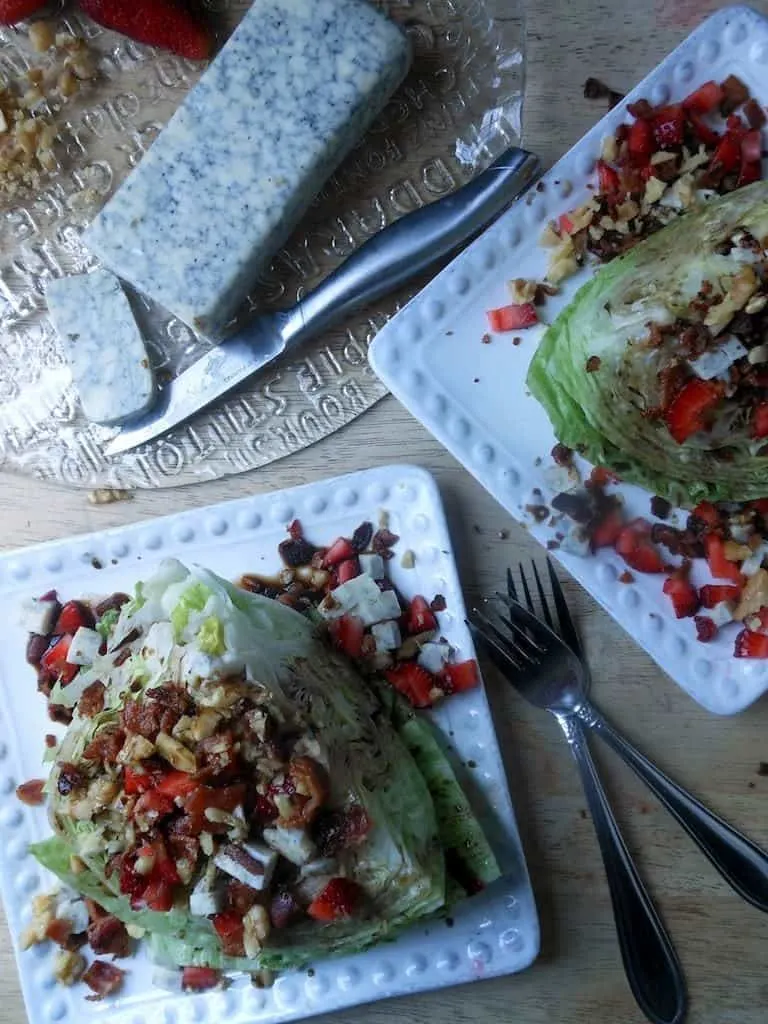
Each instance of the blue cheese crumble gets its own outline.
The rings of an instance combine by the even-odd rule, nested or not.
[[[51,319],[60,338],[85,415],[91,422],[116,426],[148,411],[155,397],[155,381],[147,352],[129,302],[117,278],[107,271],[97,270],[92,273],[53,280],[47,286],[46,295]]]
[[[198,331],[212,338],[219,338],[259,276],[299,222],[323,184],[365,131],[406,74],[410,59],[409,43],[399,28],[365,0],[255,0],[241,24],[134,171],[86,231],[84,241],[105,265]]]

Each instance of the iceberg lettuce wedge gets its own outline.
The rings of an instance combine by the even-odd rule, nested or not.
[[[743,236],[764,242],[768,236],[768,182],[759,182],[710,201],[688,213],[598,270],[547,330],[531,364],[526,383],[547,412],[560,442],[583,453],[592,463],[612,468],[623,480],[638,484],[679,504],[694,504],[701,500],[746,500],[768,495],[768,460],[764,443],[756,444],[751,422],[752,405],[726,393],[727,372],[719,375],[726,395],[707,422],[680,443],[673,438],[664,415],[657,412],[662,402],[660,370],[679,363],[692,378],[696,375],[691,350],[681,346],[680,336],[686,325],[702,325],[707,309],[695,310],[703,289],[708,303],[714,299],[724,313],[722,326],[713,321],[707,350],[716,349],[729,338],[729,320],[725,312],[734,296],[734,284],[741,275],[752,294],[760,285],[759,275],[752,272],[761,257],[737,240]],[[661,327],[661,337],[649,342],[650,325]],[[747,302],[733,299],[738,311]]]
[[[112,628],[111,650],[82,675],[105,682],[105,708],[89,719],[76,713],[61,744],[48,786],[50,819],[56,836],[31,848],[40,863],[124,921],[146,929],[151,953],[164,963],[254,968],[294,967],[325,955],[358,951],[392,935],[406,925],[439,911],[457,895],[454,885],[447,889],[445,849],[461,848],[467,868],[483,883],[499,875],[497,863],[445,756],[427,724],[412,713],[392,690],[364,680],[352,664],[318,637],[314,623],[285,605],[241,590],[207,570],[167,560],[153,577],[140,585]],[[121,727],[126,701],[149,701],[154,687],[181,687],[203,707],[214,707],[222,688],[232,679],[312,749],[327,767],[330,807],[360,807],[372,825],[362,841],[343,850],[341,872],[365,891],[365,907],[361,914],[326,922],[305,917],[288,928],[274,929],[257,956],[225,957],[210,919],[190,914],[188,884],[175,887],[173,910],[166,912],[132,908],[130,900],[120,892],[120,872],[112,868],[112,858],[137,848],[142,840],[128,840],[135,827],[124,808],[133,804],[120,789],[123,769],[111,767],[103,776],[112,787],[100,803],[93,787],[103,780],[90,769],[89,789],[73,792],[58,785],[62,763],[83,764],[88,746]],[[72,856],[77,856],[86,870],[71,871]],[[115,666],[115,644],[127,655]]]

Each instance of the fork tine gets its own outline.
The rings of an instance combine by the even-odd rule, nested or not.
[[[539,653],[538,647],[533,644],[533,651],[524,648],[515,638],[513,633],[512,637],[505,636],[499,628],[486,616],[479,609],[473,608],[475,616],[487,629],[491,630],[498,642],[507,650],[512,650],[517,657],[529,665],[536,664],[538,660],[535,655]],[[506,625],[513,625],[500,617],[498,618]]]
[[[531,647],[538,653],[545,653],[547,649],[526,631],[525,627],[509,618],[499,615],[499,619],[515,634]],[[516,611],[525,614],[533,614],[527,612],[525,608],[519,602],[496,591],[496,597],[503,602],[510,612],[510,615],[514,615]]]
[[[560,583],[553,566],[552,560],[548,556],[547,564],[550,581],[552,586],[553,596],[558,615],[560,626],[560,632],[564,640],[578,657],[582,658],[582,647],[580,639],[571,615]]]
[[[518,600],[518,595],[511,569],[508,567],[506,571],[507,589],[508,596],[514,600]]]
[[[533,614],[536,614],[535,609],[522,562],[519,565],[519,572],[528,610]]]
[[[482,621],[482,626],[471,618],[466,620],[471,633],[475,640],[480,640],[487,650],[497,667],[503,672],[513,671],[518,672],[522,671],[524,666],[516,660],[507,647],[506,641],[496,628],[475,607],[470,614]]]
[[[546,622],[549,627],[555,631],[557,630],[552,617],[549,606],[542,584],[536,561],[532,559],[532,569],[535,580],[543,614]]]

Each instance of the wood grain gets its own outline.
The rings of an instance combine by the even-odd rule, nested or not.
[[[541,917],[543,950],[536,964],[522,975],[370,1006],[334,1016],[334,1020],[373,1024],[508,1021],[518,1024],[639,1024],[643,1020],[628,991],[614,935],[611,909],[593,831],[570,757],[554,721],[521,704],[487,665],[486,676]],[[0,474],[0,547],[9,548],[122,524],[375,465],[408,461],[434,472],[445,499],[461,573],[468,597],[497,588],[506,565],[535,553],[531,539],[393,399],[386,399],[355,423],[309,449],[242,477],[161,492],[138,492],[131,501],[100,507],[89,506],[85,494]],[[732,719],[714,718],[691,702],[582,590],[564,581],[589,654],[597,704],[663,768],[760,843],[768,847],[768,778],[757,775],[758,762],[768,760],[768,700]],[[614,756],[596,750],[629,845],[673,935],[688,981],[691,998],[690,1024],[764,1024],[768,1014],[768,980],[764,971],[768,919],[735,897],[667,815]],[[528,13],[527,145],[551,163],[599,117],[603,108],[581,97],[583,79],[594,74],[620,89],[628,89],[687,33],[702,4],[595,3],[584,0],[540,0]],[[21,1024],[25,1020],[8,933],[0,923],[0,1024]]]

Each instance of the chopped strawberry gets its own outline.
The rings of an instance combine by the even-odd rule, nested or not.
[[[175,809],[174,800],[172,796],[150,789],[140,795],[134,807],[133,815],[140,818],[145,817],[153,822],[172,813]]]
[[[598,160],[597,164],[598,182],[600,191],[608,195],[619,192],[620,187],[620,181],[618,173],[603,160]]]
[[[0,24],[14,24],[26,18],[42,7],[46,6],[45,0],[0,0]]]
[[[435,687],[435,680],[425,669],[413,662],[401,662],[393,668],[384,672],[385,677],[391,685],[406,697],[414,707],[421,708],[430,706],[433,702],[432,691]]]
[[[760,608],[756,614],[748,616],[746,621],[748,628],[755,632],[763,634],[768,634],[768,607],[765,606]]]
[[[709,532],[704,538],[705,553],[711,574],[716,579],[728,580],[739,586],[743,585],[743,578],[736,563],[730,561],[725,557],[723,538]]]
[[[205,60],[210,56],[212,47],[210,34],[200,20],[193,15],[186,5],[176,0],[80,0],[80,8],[100,25],[118,32],[136,41],[169,50],[183,57],[193,60]]]
[[[82,603],[78,601],[69,601],[63,606],[59,615],[53,632],[57,634],[75,634],[80,627],[93,628],[94,624],[94,618],[92,612]]]
[[[60,636],[54,636],[48,648],[41,658],[41,668],[54,679],[60,679],[63,685],[70,683],[79,670],[79,666],[71,664],[67,660],[73,637],[68,634]]]
[[[558,218],[558,227],[561,234],[570,234],[573,229],[573,221],[568,213],[563,213]]]
[[[666,423],[670,433],[677,443],[681,444],[693,434],[705,428],[707,415],[721,400],[723,393],[723,385],[719,382],[693,378],[687,382],[675,396],[665,414]]]
[[[308,906],[307,913],[316,920],[326,922],[351,917],[360,903],[363,895],[363,890],[357,883],[347,878],[339,877],[331,879],[325,887]]]
[[[161,769],[153,770],[140,770],[131,766],[126,766],[124,770],[123,781],[123,787],[126,795],[134,795],[141,794],[149,790],[154,788],[158,781],[163,777],[163,773]]]
[[[677,618],[691,617],[699,610],[700,602],[696,589],[690,581],[684,575],[675,573],[666,579],[663,586],[663,591],[670,599]]]
[[[706,616],[696,615],[694,619],[698,640],[703,643],[707,643],[714,639],[717,633],[718,628],[713,620]]]
[[[759,130],[749,130],[741,137],[741,159],[743,164],[760,163],[762,152],[761,134]]]
[[[614,546],[624,526],[624,518],[621,509],[615,508],[609,510],[603,518],[591,531],[591,545],[594,550],[604,547]]]
[[[159,877],[155,878],[151,878],[143,892],[142,899],[148,909],[160,912],[167,912],[171,910],[173,905],[173,897],[172,886],[163,879]]]
[[[659,147],[664,149],[681,145],[683,141],[684,122],[685,118],[683,109],[681,105],[671,105],[655,112],[652,120],[653,134]]]
[[[326,552],[323,561],[324,568],[329,568],[335,566],[344,561],[355,558],[357,554],[351,542],[347,539],[343,537],[338,537]]]
[[[703,608],[713,609],[717,604],[724,602],[738,601],[741,591],[741,587],[733,585],[723,584],[705,584],[700,589],[699,594]]]
[[[768,402],[762,402],[755,408],[752,423],[752,435],[757,439],[768,437]]]
[[[346,614],[337,619],[333,620],[329,623],[329,630],[335,645],[351,658],[357,658],[361,656],[365,629],[362,619],[357,616]]]
[[[480,680],[477,662],[473,659],[458,663],[449,663],[444,666],[438,677],[440,687],[447,694],[452,694],[464,692],[477,686]]]
[[[749,507],[759,513],[763,518],[768,518],[768,498],[762,498],[753,500],[748,503]]]
[[[337,573],[338,583],[340,585],[360,575],[360,566],[357,557],[343,560],[338,566]]]
[[[242,917],[233,911],[225,911],[215,915],[212,920],[213,926],[221,942],[222,948],[226,955],[242,955],[244,928]]]
[[[742,162],[737,181],[737,187],[741,187],[755,182],[761,179],[762,173],[762,167],[760,161],[747,162]]]
[[[714,80],[710,80],[699,87],[683,101],[683,106],[688,114],[705,114],[719,107],[724,95],[722,87]]]
[[[710,171],[723,171],[727,173],[734,171],[738,168],[741,160],[741,140],[734,132],[727,132],[721,139],[713,155],[710,165]]]
[[[291,539],[295,541],[299,541],[303,539],[303,527],[299,519],[294,519],[288,524],[287,531]]]
[[[699,141],[712,148],[716,148],[720,142],[720,134],[706,124],[703,118],[691,111],[688,111],[688,119]]]
[[[743,629],[737,636],[735,640],[734,656],[738,658],[747,658],[764,659],[768,658],[768,635],[766,634],[753,632],[747,629]]]
[[[655,148],[653,127],[649,121],[638,119],[630,127],[627,143],[628,151],[631,162],[638,166],[646,165]]]
[[[412,635],[433,631],[437,629],[437,621],[435,616],[431,610],[429,604],[422,595],[417,595],[411,600],[407,616],[407,632]]]
[[[184,798],[190,795],[200,786],[200,782],[196,780],[193,776],[182,771],[171,771],[159,779],[154,791],[172,799],[178,798]]]
[[[594,466],[591,471],[585,485],[587,488],[598,487],[602,487],[619,482],[619,478],[617,474],[603,466]]]
[[[539,322],[538,313],[533,303],[523,303],[519,304],[511,304],[494,309],[490,309],[486,313],[491,331],[496,332],[504,332],[529,328]]]
[[[716,529],[720,524],[720,515],[718,510],[712,502],[706,501],[701,501],[693,510],[693,515],[697,518],[701,520],[709,526]]]
[[[221,982],[221,971],[209,967],[191,966],[183,967],[182,974],[182,987],[184,990],[201,992],[214,988]]]
[[[650,539],[651,525],[643,519],[636,519],[622,529],[615,543],[615,549],[632,569],[645,573],[659,573],[664,571],[664,564],[660,553]]]

